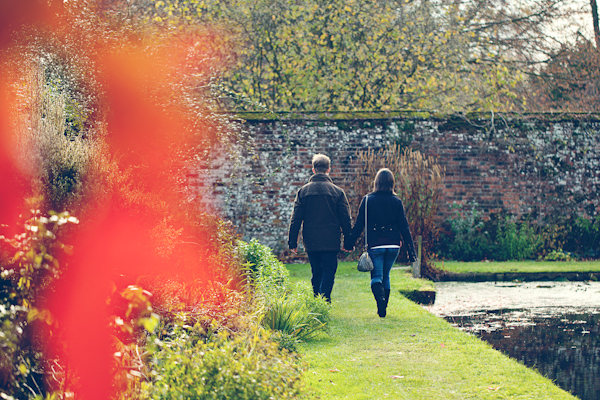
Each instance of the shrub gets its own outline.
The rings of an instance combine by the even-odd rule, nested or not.
[[[270,248],[259,243],[258,239],[253,239],[249,242],[238,241],[238,247],[239,253],[247,269],[247,276],[259,296],[264,296],[277,293],[279,291],[284,291],[289,285],[289,272],[285,267],[275,256]]]
[[[323,296],[314,296],[312,286],[307,282],[302,281],[295,283],[292,287],[292,295],[304,303],[310,313],[312,313],[318,320],[326,325],[330,322],[330,318],[331,304],[327,302]]]
[[[21,100],[24,104],[20,134],[20,156],[24,165],[33,166],[38,191],[44,196],[45,209],[59,211],[74,210],[79,214],[86,188],[84,184],[91,170],[92,160],[97,154],[98,149],[95,142],[93,130],[89,129],[90,101],[83,87],[75,87],[74,79],[65,69],[62,61],[45,53],[46,62],[37,65],[24,75],[23,79],[30,91],[22,96]]]
[[[314,297],[313,292],[306,282],[292,285],[289,279],[289,272],[285,267],[274,255],[270,249],[254,239],[249,243],[239,242],[239,250],[242,258],[247,264],[249,279],[261,313],[261,321],[265,327],[282,332],[280,346],[290,348],[282,343],[291,341],[286,335],[292,335],[296,341],[306,341],[320,332],[326,330],[329,319],[329,305],[323,297]]]
[[[572,234],[567,238],[565,248],[571,251],[579,254],[583,257],[590,258],[600,258],[600,214],[593,218],[588,218],[581,216],[575,217],[572,226]]]
[[[0,386],[9,393],[0,392],[7,395],[13,395],[19,398],[28,398],[33,392],[33,388],[37,389],[37,394],[42,395],[47,383],[56,377],[44,373],[44,362],[37,329],[32,328],[35,323],[45,325],[47,329],[54,329],[53,317],[40,300],[40,294],[49,289],[62,272],[57,256],[70,252],[70,247],[58,240],[62,231],[67,223],[78,223],[77,219],[65,212],[58,214],[43,215],[38,208],[40,199],[34,199],[29,203],[32,208],[29,216],[24,222],[24,232],[8,239],[0,234],[0,242],[5,253],[15,252],[7,263],[0,265],[0,341]]]
[[[564,252],[560,249],[558,250],[553,250],[549,253],[543,258],[546,261],[571,261],[572,259],[570,254]]]
[[[476,208],[478,203],[472,203],[469,211],[463,212],[463,206],[455,202],[451,207],[454,211],[453,216],[448,222],[450,234],[442,237],[441,243],[440,253],[452,259],[462,261],[478,260],[486,258],[490,251],[490,241],[489,234],[484,229],[484,222],[480,219],[480,214]]]
[[[499,261],[516,260],[534,259],[539,247],[542,243],[533,226],[527,221],[520,222],[512,221],[507,217],[497,225],[494,258]]]
[[[467,212],[462,211],[463,206],[456,203],[452,206],[455,210],[454,215],[447,223],[450,232],[440,240],[440,246],[438,250],[441,256],[461,261],[477,261],[485,259],[491,259],[500,261],[513,260],[535,259],[543,247],[544,237],[536,231],[540,228],[528,219],[518,221],[502,214],[492,214],[487,221],[483,221],[477,208],[477,203],[471,203],[471,209]]]
[[[222,331],[216,334],[206,333],[198,323],[193,326],[185,325],[186,320],[179,320],[164,340],[155,340],[156,351],[150,362],[151,372],[149,382],[145,383],[142,398],[156,400],[187,399],[234,399],[238,400],[279,399],[294,399],[301,391],[301,368],[296,357],[291,353],[279,350],[278,345],[270,339],[270,333],[258,328],[232,334]]]
[[[263,315],[262,320],[263,325],[273,330],[281,331],[282,333],[292,335],[299,341],[304,341],[309,339],[325,329],[325,324],[318,317],[318,315],[309,311],[305,303],[298,299],[286,296],[275,297],[267,301],[266,309]]]

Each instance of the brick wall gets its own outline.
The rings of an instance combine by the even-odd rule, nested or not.
[[[395,117],[382,119],[327,119],[247,120],[244,127],[251,142],[251,149],[238,147],[232,156],[222,149],[214,151],[215,158],[210,166],[200,165],[190,171],[189,182],[206,206],[233,222],[245,241],[254,237],[279,252],[286,248],[288,223],[296,191],[311,177],[311,156],[316,153],[324,153],[332,159],[332,180],[353,196],[348,183],[359,172],[356,151],[368,148],[379,149],[391,143],[404,144],[429,156],[435,157],[446,170],[439,212],[440,221],[450,216],[452,202],[466,204],[475,201],[483,214],[504,211],[517,215],[534,212],[540,215],[548,215],[576,213],[590,215],[600,212],[599,192],[600,184],[600,121],[545,121],[538,119],[504,121],[491,130],[487,119],[473,123],[458,120],[434,118],[428,119]]]

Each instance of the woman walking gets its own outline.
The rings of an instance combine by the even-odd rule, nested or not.
[[[384,167],[377,172],[373,185],[373,192],[364,196],[360,204],[359,212],[352,230],[351,243],[355,243],[362,231],[366,229],[367,245],[369,255],[375,268],[371,271],[371,288],[377,304],[377,312],[380,317],[385,317],[391,289],[390,282],[390,271],[399,253],[400,248],[403,243],[407,250],[410,262],[414,262],[416,258],[414,246],[403,204],[394,191],[395,180],[392,172]],[[367,228],[365,228],[365,205],[366,209]]]

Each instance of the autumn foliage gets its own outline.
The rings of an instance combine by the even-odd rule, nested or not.
[[[113,345],[109,321],[112,317],[107,302],[117,288],[117,294],[142,276],[161,274],[204,285],[215,279],[231,280],[214,228],[194,205],[186,204],[177,190],[177,180],[192,148],[213,143],[215,134],[200,122],[202,110],[189,108],[190,92],[209,77],[201,68],[209,68],[211,57],[204,45],[211,37],[175,35],[136,31],[114,25],[103,17],[102,3],[29,0],[4,5],[0,21],[0,157],[0,226],[6,238],[17,232],[19,218],[28,208],[25,198],[41,195],[33,221],[46,220],[51,207],[65,207],[64,203],[49,201],[47,188],[57,182],[41,173],[44,152],[29,147],[39,145],[39,133],[45,129],[56,136],[70,135],[63,149],[68,152],[73,141],[93,149],[93,156],[86,160],[84,169],[74,166],[68,176],[73,188],[81,191],[78,201],[69,203],[73,211],[85,216],[79,225],[62,232],[73,247],[73,254],[56,255],[56,265],[61,267],[57,282],[47,290],[39,292],[18,307],[50,311],[52,318],[45,321],[52,326],[40,330],[48,359],[58,357],[77,378],[69,380],[67,372],[60,380],[61,389],[75,393],[76,398],[105,400],[113,395]],[[88,97],[88,110],[75,117],[83,125],[68,131],[62,123],[54,132],[48,124],[50,107],[22,95],[23,88],[41,98],[48,90],[64,100],[64,90],[49,81],[48,69],[37,77],[51,61],[47,54],[52,54],[65,72],[60,79],[70,78]],[[3,270],[10,271],[31,264],[33,275],[43,265],[35,261],[6,258],[2,260]],[[57,115],[64,120],[63,108],[68,108],[71,116],[78,113],[64,101]],[[25,227],[32,233],[32,224]]]

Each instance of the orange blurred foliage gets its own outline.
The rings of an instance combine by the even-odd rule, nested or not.
[[[61,356],[77,374],[78,382],[73,388],[78,399],[106,399],[111,397],[111,349],[107,303],[111,282],[122,280],[127,285],[139,276],[166,273],[182,275],[184,279],[199,278],[206,280],[213,278],[205,254],[216,254],[199,231],[188,231],[199,245],[185,247],[178,256],[184,264],[193,264],[194,268],[174,271],[167,259],[159,257],[152,247],[151,230],[166,216],[131,209],[132,204],[122,204],[124,196],[109,196],[93,213],[93,220],[85,221],[73,240],[75,255],[68,261],[69,266],[49,296],[48,305],[61,328],[64,341],[48,349],[48,354],[55,354],[66,348],[67,353]],[[174,189],[165,190],[165,169],[172,161],[173,156],[184,149],[192,138],[191,120],[184,110],[170,101],[177,93],[171,80],[187,72],[184,64],[189,63],[189,49],[173,46],[163,38],[153,41],[146,38],[123,35],[117,40],[107,40],[100,35],[93,36],[93,42],[71,47],[71,51],[88,54],[96,70],[85,72],[98,82],[102,90],[97,93],[106,118],[107,138],[111,153],[117,154],[120,167],[133,171],[133,180],[142,190],[141,197],[159,196],[163,210],[173,210],[172,223],[186,226],[185,216],[177,214],[178,200]],[[74,14],[65,12],[62,0],[0,0],[0,66],[6,71],[14,54],[9,51],[29,36],[17,34],[22,30],[34,26],[41,35],[48,34],[59,40],[80,25],[70,20]],[[14,156],[14,122],[10,117],[16,103],[11,91],[13,84],[8,77],[15,74],[2,74],[0,80],[0,223],[14,227],[26,196],[31,192],[30,177],[20,170]],[[209,136],[211,132],[200,132],[200,136]],[[181,46],[186,41],[173,41]]]

